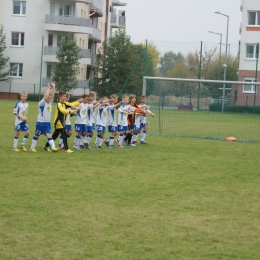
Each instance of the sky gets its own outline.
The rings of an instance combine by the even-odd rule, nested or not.
[[[242,13],[240,9],[241,0],[154,0],[120,0],[120,2],[124,2],[128,5],[124,7],[117,7],[118,10],[126,10],[126,33],[130,36],[133,43],[145,42],[146,38],[149,42],[154,41],[164,49],[167,44],[172,46],[174,45],[176,49],[181,48],[185,45],[192,45],[200,46],[200,41],[207,43],[214,43],[218,44],[220,41],[220,35],[208,33],[210,31],[222,34],[222,43],[226,44],[227,26],[227,17],[219,14],[214,14],[217,11],[229,16],[229,25],[228,42],[231,50],[236,50],[240,39],[239,29],[242,17]]]

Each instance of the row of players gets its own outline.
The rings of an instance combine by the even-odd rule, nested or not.
[[[130,146],[136,146],[138,134],[141,134],[141,144],[148,144],[145,140],[146,132],[147,128],[146,123],[146,115],[155,116],[145,104],[146,97],[142,96],[137,106],[136,101],[136,96],[132,95],[128,96],[124,95],[121,102],[118,103],[118,97],[113,94],[110,98],[104,97],[100,100],[96,101],[96,92],[90,92],[89,95],[84,94],[81,99],[72,103],[68,102],[69,98],[69,94],[65,92],[59,92],[59,101],[55,113],[54,124],[55,130],[53,134],[52,133],[50,120],[52,107],[55,91],[55,84],[51,82],[48,86],[43,98],[39,103],[35,134],[32,140],[30,151],[36,152],[35,148],[40,135],[44,134],[48,139],[44,147],[45,150],[49,151],[56,152],[60,149],[69,153],[73,152],[68,146],[67,140],[72,134],[72,129],[70,121],[70,116],[76,115],[75,124],[75,132],[77,133],[74,142],[74,148],[79,149],[86,148],[91,149],[90,144],[96,124],[97,135],[95,143],[95,148],[102,148],[102,144],[107,124],[110,135],[104,142],[109,148],[114,148],[114,140],[119,131],[119,137],[116,141],[119,148],[124,148],[123,144]],[[28,119],[28,103],[26,103],[27,96],[27,92],[20,93],[21,101],[16,103],[13,112],[15,116],[15,132],[13,150],[18,152],[18,138],[21,130],[26,132],[20,146],[23,151],[27,151],[25,144],[28,139],[29,134]],[[54,142],[59,136],[59,148],[56,148]],[[118,118],[115,116],[118,111]]]

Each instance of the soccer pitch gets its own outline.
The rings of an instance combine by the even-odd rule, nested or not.
[[[135,259],[154,259],[158,260],[181,259],[260,259],[260,253],[260,211],[259,207],[260,163],[258,159],[259,143],[217,141],[188,138],[157,136],[146,137],[149,144],[121,149],[97,149],[76,151],[70,155],[63,152],[49,153],[41,149],[47,139],[41,135],[36,148],[38,153],[12,152],[14,117],[12,113],[15,101],[1,101],[0,179],[0,260],[37,259],[74,260],[89,259]],[[29,117],[30,137],[25,147],[29,148],[34,131],[37,112],[37,103],[29,102]],[[157,118],[150,118],[150,126],[152,133],[157,126]],[[70,148],[74,139],[74,135],[69,141]]]

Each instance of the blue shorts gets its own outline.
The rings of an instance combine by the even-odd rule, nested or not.
[[[92,134],[94,130],[93,127],[94,126],[87,126],[87,133],[88,133]]]
[[[95,129],[95,123],[93,123],[92,128],[93,126],[93,132]]]
[[[105,132],[105,127],[100,125],[96,125],[96,127],[97,133],[101,133],[99,132],[105,133],[106,131]]]
[[[140,129],[141,128],[135,125],[134,126],[134,132],[138,132]]]
[[[36,125],[35,136],[39,136],[43,134],[52,134],[51,125],[49,122],[41,123],[42,122],[37,122]]]
[[[140,126],[140,128],[142,128],[146,126],[148,124],[144,123],[141,123]]]
[[[65,125],[65,130],[68,131],[72,131],[72,126],[70,125]]]
[[[117,126],[113,126],[109,125],[108,128],[108,132],[112,132],[113,133],[118,132],[118,127]]]
[[[25,131],[29,130],[29,127],[26,122],[21,122],[21,123],[15,126],[14,129],[16,131]]]
[[[124,132],[129,130],[128,126],[126,126],[118,125],[118,131],[120,132]]]
[[[86,124],[75,124],[75,132],[80,133],[86,133],[87,132],[87,128]]]

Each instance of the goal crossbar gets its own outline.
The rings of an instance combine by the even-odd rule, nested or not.
[[[237,81],[233,81],[215,80],[197,79],[179,78],[174,78],[158,77],[154,77],[144,76],[143,79],[143,85],[142,94],[145,95],[146,93],[146,81],[150,79],[150,80],[165,81],[172,81],[183,82],[202,83],[212,83],[225,84],[244,85],[255,85],[259,86],[260,84],[260,82],[251,82]]]

